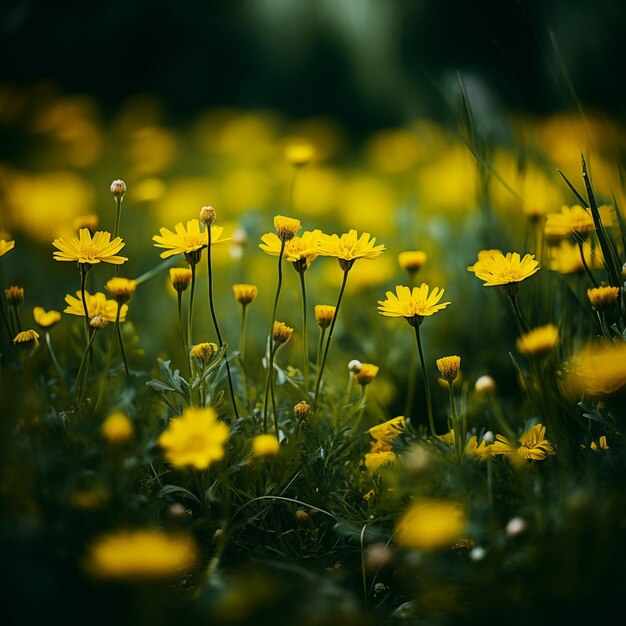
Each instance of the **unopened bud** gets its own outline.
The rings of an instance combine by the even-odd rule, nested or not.
[[[200,221],[209,227],[215,223],[217,218],[215,209],[210,206],[202,207],[200,211]]]
[[[294,406],[294,413],[297,419],[300,420],[305,419],[308,414],[311,408],[311,407],[306,401],[302,401]]]
[[[101,316],[98,315],[91,318],[89,323],[92,328],[99,330],[105,328],[110,322]]]
[[[491,376],[487,375],[483,375],[476,380],[475,387],[475,391],[480,394],[487,394],[495,391],[495,381]]]
[[[507,523],[506,530],[507,535],[511,537],[518,536],[522,534],[526,531],[527,527],[527,523],[524,518],[520,517],[514,517]]]
[[[123,198],[127,191],[127,187],[125,182],[120,179],[115,179],[111,184],[110,190],[113,195],[117,200]]]
[[[351,373],[355,374],[359,373],[362,367],[362,363],[358,360],[356,359],[352,359],[348,364],[348,368]]]

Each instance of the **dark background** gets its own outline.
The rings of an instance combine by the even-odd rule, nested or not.
[[[447,114],[445,105],[456,92],[456,70],[460,70],[472,89],[509,110],[543,114],[577,107],[576,98],[583,104],[622,118],[626,89],[624,78],[626,4],[613,0],[525,0],[441,0],[225,0],[221,1],[123,0],[92,2],[81,0],[5,0],[0,11],[2,82],[22,86],[48,79],[65,91],[92,94],[108,112],[133,93],[152,93],[164,100],[172,123],[215,105],[278,109],[296,118],[317,115],[331,115],[357,134],[419,116],[441,119]]]

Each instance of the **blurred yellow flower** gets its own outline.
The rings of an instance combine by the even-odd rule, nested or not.
[[[477,436],[473,434],[468,441],[465,449],[466,455],[477,458],[480,460],[486,460],[492,456],[492,444],[491,444],[483,438],[478,444]]]
[[[86,214],[84,215],[80,215],[74,218],[72,222],[72,226],[74,231],[78,232],[84,228],[88,229],[93,234],[96,230],[99,222],[99,218],[97,214]]]
[[[609,395],[621,391],[626,384],[626,343],[611,344],[595,344],[586,347],[572,359],[571,365],[573,369],[568,378],[575,391],[584,395],[595,396]]]
[[[175,233],[164,227],[160,228],[160,235],[153,235],[154,247],[166,249],[160,255],[161,258],[168,258],[174,255],[183,253],[189,254],[202,249],[208,245],[208,231],[200,229],[200,222],[198,219],[188,220],[186,225],[179,223],[175,225]],[[230,241],[230,239],[221,239],[223,228],[219,226],[211,226],[211,242],[212,246],[222,245]]]
[[[377,375],[379,371],[379,367],[375,365],[368,363],[362,363],[360,370],[353,375],[355,380],[361,385],[365,386],[371,383]]]
[[[101,424],[100,431],[104,438],[111,443],[121,443],[131,438],[134,431],[133,424],[126,414],[120,412],[116,412],[109,415]]]
[[[216,411],[212,407],[200,408],[190,408],[184,410],[182,416],[171,419],[167,428],[158,439],[158,444],[164,449],[167,460],[176,468],[191,466],[199,470],[207,469],[212,462],[221,460],[225,454],[225,445],[229,437],[229,430],[226,424],[218,420]]]
[[[467,520],[460,505],[456,503],[437,500],[422,500],[411,505],[398,522],[396,528],[395,540],[401,547],[426,551],[434,551],[451,547],[460,536],[467,525]]]
[[[316,151],[314,146],[308,141],[304,139],[298,139],[300,140],[291,139],[285,149],[285,157],[287,161],[295,167],[301,167],[313,161],[316,156]]]
[[[596,229],[591,215],[582,207],[578,205],[571,206],[573,207],[562,206],[560,213],[550,213],[546,216],[545,231],[546,236],[556,238],[566,237],[570,235],[577,235],[582,238],[586,236],[592,231]]]
[[[394,231],[396,210],[400,201],[395,188],[384,180],[371,175],[356,175],[341,181],[337,191],[336,203],[344,223],[358,231],[369,231],[374,230],[381,235],[390,236]]]
[[[256,297],[258,293],[258,289],[256,285],[246,284],[234,284],[232,287],[235,299],[241,304],[245,306],[253,302]]]
[[[0,257],[2,257],[13,249],[15,245],[15,241],[5,241],[4,239],[0,239]]]
[[[61,317],[61,313],[55,310],[51,310],[47,312],[40,306],[33,307],[33,317],[35,322],[42,328],[47,329],[52,327],[60,321]]]
[[[186,290],[189,286],[191,282],[192,276],[192,271],[188,268],[171,268],[169,271],[171,284],[176,291],[181,293]]]
[[[559,246],[554,246],[550,248],[550,256],[549,269],[564,274],[582,272],[584,268],[578,245],[565,240],[562,240]],[[583,245],[583,254],[588,267],[591,269],[596,269],[602,267],[602,253],[598,250],[594,250],[588,245]]]
[[[620,287],[602,286],[601,287],[593,288],[587,290],[587,296],[593,308],[599,310],[606,308],[617,302],[620,292]]]
[[[145,202],[154,202],[160,200],[167,193],[167,186],[160,178],[150,177],[135,182],[131,189],[130,196],[133,201],[138,203]]]
[[[157,174],[169,168],[175,160],[177,150],[176,139],[173,133],[163,128],[150,126],[137,129],[130,135],[129,156],[134,174],[143,176]]]
[[[481,258],[472,266],[468,267],[468,271],[472,271],[480,279],[484,281],[484,286],[494,286],[516,284],[528,278],[537,272],[540,268],[538,262],[534,260],[534,255],[527,254],[521,259],[519,253],[507,253],[505,257],[502,253],[497,252],[490,256],[485,256]]]
[[[317,324],[321,329],[328,328],[331,324],[336,311],[336,307],[332,305],[315,305],[314,311]]]
[[[95,577],[123,581],[165,579],[187,572],[194,564],[197,558],[197,551],[193,538],[183,535],[169,535],[161,531],[149,529],[147,530],[118,531],[98,537],[89,547],[84,566],[88,573]]]
[[[89,319],[96,317],[100,317],[109,322],[115,322],[118,308],[118,303],[114,300],[107,300],[106,295],[100,292],[92,295],[85,291],[85,297]],[[84,309],[81,297],[81,291],[76,291],[76,297],[66,294],[65,301],[68,306],[64,309],[64,313],[84,317]],[[119,321],[124,323],[128,307],[125,303],[120,309],[120,316]]]
[[[440,302],[445,290],[435,287],[429,292],[430,288],[425,282],[418,287],[411,288],[401,285],[396,286],[396,294],[390,291],[386,292],[387,299],[383,301],[378,301],[380,314],[389,317],[403,317],[412,325],[420,324],[423,317],[431,316],[447,307],[451,302]]]
[[[519,445],[513,444],[506,438],[500,434],[496,435],[496,441],[492,444],[491,449],[493,455],[503,455],[513,461],[517,461],[544,460],[547,456],[556,454],[553,447],[545,437],[546,428],[541,424],[537,424],[529,430],[523,433],[518,439]]]
[[[4,290],[6,298],[9,304],[14,305],[18,305],[24,302],[24,288],[20,286],[12,285]]]
[[[364,457],[365,468],[372,474],[376,472],[381,468],[395,463],[397,456],[391,449],[391,445],[384,441],[378,440],[376,442],[372,442],[370,452],[366,453]]]
[[[405,427],[405,420],[404,416],[399,416],[377,425],[369,429],[368,433],[376,440],[383,441],[390,444],[398,435],[402,433]]]
[[[590,448],[595,451],[599,449],[604,450],[609,449],[606,436],[600,436],[600,437],[597,444],[595,441],[591,441]]]
[[[53,253],[53,258],[58,261],[73,261],[82,264],[97,264],[101,262],[119,265],[127,262],[128,258],[116,255],[125,245],[121,237],[115,237],[112,241],[110,232],[102,231],[97,231],[92,238],[91,234],[87,228],[79,230],[79,238],[61,236],[51,244],[59,250]]]
[[[260,434],[262,435],[255,436],[252,442],[253,453],[257,456],[266,458],[276,456],[280,450],[280,445],[276,436],[271,434]]]
[[[426,154],[426,149],[417,138],[416,134],[404,129],[391,129],[378,132],[369,138],[365,147],[365,151],[368,159],[377,170],[392,174],[405,172],[413,169],[416,165]]]
[[[427,254],[423,251],[405,251],[398,254],[398,263],[401,268],[412,274],[418,271],[427,261]]]
[[[35,331],[30,329],[18,333],[13,340],[13,344],[19,347],[23,347],[27,348],[31,347],[38,348],[39,346],[39,334]]]
[[[516,341],[516,346],[519,352],[527,356],[541,356],[552,350],[559,340],[559,332],[557,327],[553,323],[532,329],[528,332],[520,336]]]

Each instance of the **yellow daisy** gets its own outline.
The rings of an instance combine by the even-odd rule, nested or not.
[[[519,445],[515,445],[502,435],[496,435],[496,441],[492,444],[491,449],[493,455],[503,455],[513,461],[517,461],[544,460],[547,456],[556,454],[552,445],[545,437],[546,428],[542,424],[538,424],[521,435],[518,439]]]
[[[411,291],[409,287],[401,285],[396,286],[396,294],[390,291],[386,292],[387,299],[379,302],[379,313],[384,316],[391,317],[403,317],[412,325],[421,323],[422,319],[446,308],[451,302],[440,302],[444,293],[444,289],[435,288],[429,293],[430,288],[426,283],[422,283],[420,287],[414,287]]]
[[[97,264],[101,262],[119,265],[127,262],[128,258],[116,255],[125,245],[121,237],[115,237],[112,241],[110,232],[98,231],[92,237],[90,231],[86,228],[82,228],[79,232],[79,238],[62,236],[54,240],[52,245],[59,250],[53,253],[53,259],[59,261],[73,261],[82,264]]]
[[[160,235],[156,235],[152,238],[154,242],[154,247],[166,249],[160,255],[161,258],[168,258],[177,254],[189,254],[205,248],[208,243],[208,231],[201,228],[199,219],[188,220],[186,227],[182,222],[175,225],[175,233],[164,227],[160,228]],[[219,226],[211,226],[211,242],[213,247],[227,243],[231,239],[221,238],[223,228]]]
[[[546,236],[555,238],[566,237],[573,234],[583,238],[590,232],[596,229],[592,218],[587,211],[577,204],[571,207],[562,206],[560,213],[550,213],[546,216],[545,231]]]
[[[100,292],[92,295],[85,291],[85,297],[89,319],[96,317],[100,317],[109,322],[115,322],[116,318],[118,303],[114,300],[108,300],[105,294]],[[65,308],[64,313],[84,317],[84,309],[80,290],[76,292],[76,297],[66,294],[65,301],[68,306]],[[125,303],[120,310],[120,322],[124,322],[126,317],[128,307]]]
[[[512,284],[516,284],[535,274],[540,268],[538,262],[534,260],[534,255],[526,254],[522,259],[519,253],[507,253],[505,257],[500,251],[490,256],[485,256],[481,258],[472,266],[468,267],[468,271],[474,272],[477,277],[484,281],[484,286],[500,286]]]
[[[296,269],[302,269],[306,270],[319,254],[319,245],[322,234],[322,230],[316,229],[316,230],[303,232],[301,236],[295,236],[285,243],[283,258],[297,265]],[[261,238],[262,243],[258,245],[263,251],[272,256],[279,256],[282,244],[281,240],[275,233],[266,233]]]
[[[2,257],[13,249],[15,245],[15,241],[13,240],[9,241],[3,240],[5,239],[0,239],[0,257]]]
[[[42,307],[38,306],[33,308],[33,317],[35,322],[42,328],[50,328],[60,321],[61,317],[61,313],[55,310],[51,310],[46,312]]]
[[[538,327],[533,329],[521,336],[516,341],[516,346],[519,352],[527,356],[539,356],[547,353],[555,346],[559,338],[558,328],[553,324],[549,324],[544,326]]]
[[[33,346],[38,349],[39,345],[39,335],[36,331],[32,330],[27,330],[21,332],[17,334],[13,340],[13,344],[20,347],[29,347]]]
[[[381,255],[385,250],[385,246],[381,244],[376,245],[376,239],[366,232],[359,237],[356,230],[352,229],[340,236],[335,234],[331,235],[321,234],[319,255],[336,257],[344,271],[350,268],[356,259],[373,259]]]

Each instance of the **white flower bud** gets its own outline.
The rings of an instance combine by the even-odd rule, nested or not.
[[[475,392],[482,394],[486,394],[495,391],[495,382],[493,378],[489,375],[486,375],[479,377],[475,384]]]
[[[126,194],[127,188],[126,183],[120,179],[115,179],[111,184],[110,190],[114,197],[120,199]]]
[[[359,360],[355,359],[352,359],[348,364],[348,368],[351,373],[359,373],[362,367],[362,364]]]

